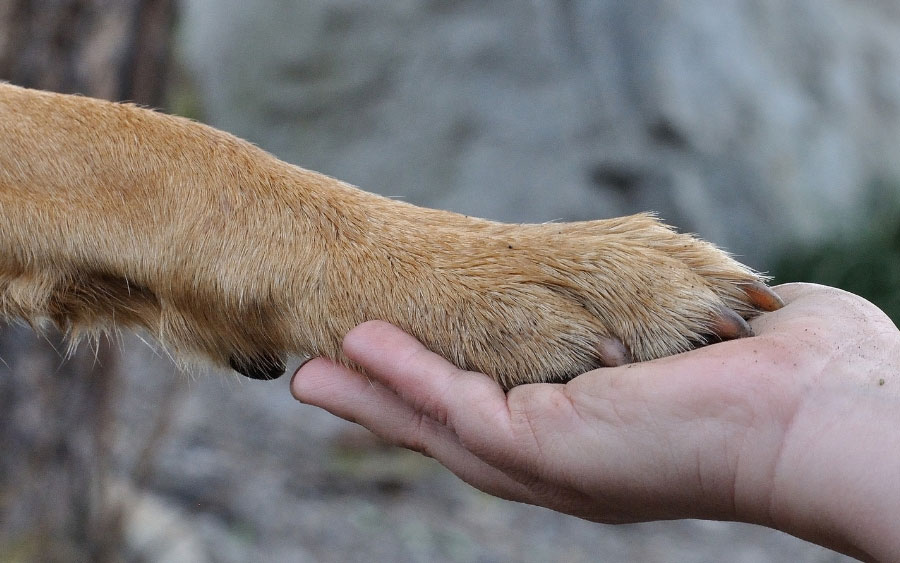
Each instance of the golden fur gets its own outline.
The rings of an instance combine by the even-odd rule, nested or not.
[[[365,319],[383,319],[400,326],[460,367],[487,372],[507,387],[523,382],[560,381],[598,366],[654,358],[689,349],[716,334],[727,337],[746,333],[746,326],[731,310],[745,318],[778,305],[754,273],[708,243],[674,232],[647,215],[587,222],[526,225],[502,224],[419,207],[367,193],[331,178],[283,162],[240,139],[198,123],[129,105],[0,85],[0,315],[36,323],[48,318],[74,337],[111,326],[142,327],[183,357],[201,356],[256,377],[277,377],[286,353],[341,359],[341,338]]]

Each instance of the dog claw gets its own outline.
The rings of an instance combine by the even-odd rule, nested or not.
[[[632,363],[633,359],[630,351],[626,345],[619,339],[611,337],[602,337],[595,346],[600,356],[601,362],[604,367],[614,367]]]
[[[739,338],[753,336],[753,331],[749,324],[739,315],[731,309],[722,309],[719,315],[713,322],[711,329],[713,335],[722,340],[731,340]]]
[[[286,370],[286,363],[281,357],[265,356],[252,359],[242,358],[240,359],[234,356],[229,359],[229,364],[232,369],[248,378],[260,380],[274,380],[281,376]]]
[[[785,305],[782,299],[770,288],[761,282],[755,281],[740,285],[741,288],[748,297],[751,304],[763,311],[771,312],[779,309]]]

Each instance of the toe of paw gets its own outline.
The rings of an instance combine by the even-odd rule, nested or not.
[[[627,345],[620,339],[611,337],[601,337],[596,344],[596,348],[600,362],[603,367],[614,367],[632,363],[634,360],[631,352]]]
[[[284,359],[276,355],[268,354],[264,354],[253,357],[240,356],[234,355],[229,358],[229,364],[232,369],[248,378],[260,380],[273,380],[279,378],[286,370],[286,364]]]
[[[761,281],[753,281],[739,286],[746,295],[747,299],[752,306],[761,311],[765,312],[769,312],[777,310],[784,306],[784,302],[774,291]]]
[[[736,312],[730,309],[722,308],[714,318],[710,326],[711,339],[714,341],[721,341],[753,336],[753,331],[747,321]]]

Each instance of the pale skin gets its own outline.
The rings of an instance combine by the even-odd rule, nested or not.
[[[668,358],[587,372],[565,384],[529,384],[505,392],[491,379],[481,374],[459,370],[392,325],[374,320],[356,327],[344,340],[344,352],[367,371],[367,378],[327,359],[313,359],[295,373],[291,388],[295,398],[361,424],[388,441],[434,457],[469,484],[502,498],[543,506],[596,522],[617,523],[665,519],[698,518],[749,522],[771,527],[868,561],[900,561],[900,333],[887,316],[865,300],[840,290],[807,284],[791,284],[775,288],[787,306],[751,321],[756,336],[721,343]]]

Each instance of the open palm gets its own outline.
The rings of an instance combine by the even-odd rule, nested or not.
[[[345,354],[365,368],[368,378],[321,358],[308,363],[295,375],[291,388],[296,398],[363,425],[385,439],[435,458],[468,483],[499,497],[540,505],[594,521],[611,523],[680,518],[703,518],[751,522],[773,527],[861,558],[890,560],[900,557],[897,518],[900,513],[900,431],[900,332],[880,310],[862,299],[837,289],[794,283],[776,289],[787,305],[752,322],[756,336],[722,343],[659,360],[591,371],[563,384],[522,385],[506,393],[487,376],[459,370],[393,326],[376,321],[359,326],[344,339]]]

